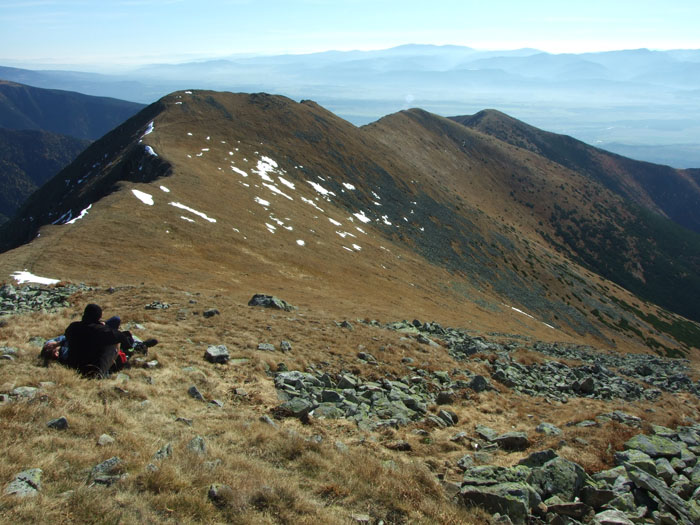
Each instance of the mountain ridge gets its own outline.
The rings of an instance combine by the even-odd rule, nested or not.
[[[328,308],[330,295],[335,309],[351,309],[362,303],[369,315],[392,311],[411,303],[414,314],[440,313],[454,320],[468,315],[476,325],[494,328],[507,326],[543,337],[574,337],[599,344],[685,354],[694,346],[696,325],[639,299],[557,254],[553,227],[542,236],[540,222],[553,210],[509,194],[532,186],[548,191],[561,203],[581,193],[584,215],[593,213],[597,190],[607,198],[623,202],[602,186],[589,187],[588,179],[549,160],[447,119],[417,110],[392,115],[359,129],[314,103],[263,94],[236,94],[186,90],[164,97],[91,146],[68,168],[33,196],[15,221],[1,231],[5,249],[35,237],[37,224],[57,223],[39,230],[40,238],[1,255],[2,266],[7,272],[24,267],[37,272],[55,271],[66,278],[116,279],[139,283],[146,271],[149,281],[166,285],[238,289],[265,280],[273,291],[285,294],[292,301]],[[617,228],[633,212],[621,210],[618,218],[590,215]],[[64,245],[80,246],[68,261],[56,258]],[[158,265],[148,264],[143,253],[158,253]],[[678,256],[684,264],[693,264],[691,252]],[[44,195],[64,195],[47,205]],[[524,181],[513,187],[514,177]]]

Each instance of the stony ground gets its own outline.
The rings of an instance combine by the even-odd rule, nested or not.
[[[700,445],[698,368],[695,362],[644,355],[618,355],[572,344],[544,343],[514,334],[478,333],[424,321],[371,320],[361,315],[347,319],[281,303],[251,307],[221,295],[205,295],[160,288],[40,287],[3,287],[0,305],[0,432],[5,458],[0,467],[0,519],[5,522],[178,523],[216,522],[261,523],[527,523],[700,523]],[[156,337],[161,342],[134,367],[101,381],[86,380],[56,363],[46,366],[37,358],[42,342],[62,332],[88,302],[99,302],[107,315],[120,314],[126,327],[141,338]]]

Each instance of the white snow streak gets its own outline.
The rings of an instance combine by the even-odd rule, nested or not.
[[[259,197],[255,197],[255,202],[265,207],[269,207],[270,206],[270,202]]]
[[[58,283],[60,281],[57,279],[53,279],[44,277],[40,277],[33,274],[29,272],[25,269],[24,271],[17,271],[12,274],[12,277],[20,284],[28,282],[32,283],[49,285]]]
[[[157,157],[158,157],[157,153],[155,152],[151,146],[147,145],[145,147],[146,152],[151,155]]]
[[[352,214],[359,220],[364,223],[369,223],[371,219],[370,219],[365,215],[364,211],[362,211]]]
[[[234,166],[230,166],[232,170],[233,171],[244,177],[248,177],[248,173]]]
[[[132,189],[132,192],[134,196],[142,202],[147,205],[153,206],[154,205],[154,201],[152,195],[149,194],[141,191],[140,190]]]
[[[205,214],[189,207],[178,202],[169,202],[170,205],[190,212],[212,223],[216,223],[216,219],[210,218]]]
[[[89,209],[91,208],[92,204],[90,204],[87,208],[83,209],[78,217],[76,217],[66,222],[65,224],[73,224],[78,220],[82,219],[85,215],[87,215]]]

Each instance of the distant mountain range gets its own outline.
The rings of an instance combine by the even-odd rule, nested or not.
[[[233,293],[260,287],[281,291],[293,303],[361,305],[368,317],[382,311],[461,320],[487,330],[595,343],[599,346],[650,350],[669,355],[685,355],[699,345],[700,235],[668,218],[678,213],[663,195],[664,185],[692,200],[698,181],[697,171],[683,172],[639,164],[537,129],[499,112],[488,111],[452,120],[418,109],[397,112],[359,129],[311,101],[296,102],[281,96],[189,90],[175,92],[151,105],[92,144],[76,160],[30,197],[14,219],[0,229],[0,274],[23,269],[61,279],[154,285]],[[698,225],[698,207],[674,218]]]
[[[29,195],[74,159],[93,140],[100,137],[144,107],[140,104],[102,97],[95,97],[72,92],[43,89],[0,80],[0,189],[0,223],[12,216]]]
[[[391,112],[416,106],[444,116],[477,112],[486,107],[496,108],[543,129],[573,136],[588,143],[623,154],[634,153],[635,158],[685,168],[700,166],[700,50],[652,51],[645,49],[579,54],[551,54],[532,49],[505,51],[483,51],[457,46],[407,45],[380,51],[327,52],[299,55],[240,57],[176,64],[155,64],[117,75],[103,75],[64,71],[33,71],[0,67],[0,78],[47,88],[58,88],[149,103],[174,90],[191,88],[249,92],[262,91],[280,93],[296,99],[312,98],[342,117],[358,125],[369,123]]]

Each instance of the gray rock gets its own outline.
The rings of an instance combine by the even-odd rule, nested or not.
[[[123,462],[117,455],[111,458],[102,462],[94,467],[91,471],[89,478],[90,481],[95,484],[111,485],[126,476],[121,471],[123,467]]]
[[[197,387],[197,386],[193,385],[191,386],[190,386],[188,390],[188,394],[193,398],[200,401],[204,401],[204,397]]]
[[[501,449],[515,451],[527,449],[530,445],[530,442],[526,434],[522,432],[510,432],[498,436],[491,441],[495,442]]]
[[[514,525],[525,525],[530,509],[531,490],[524,483],[506,483],[490,486],[463,486],[461,492],[462,502],[468,507],[476,505],[484,508],[488,513],[499,513],[508,516]]]
[[[280,408],[283,413],[288,416],[299,418],[305,417],[314,409],[314,405],[309,401],[300,397],[289,400],[280,406]]]
[[[481,425],[477,425],[475,429],[476,434],[482,439],[486,441],[490,442],[496,439],[499,434],[494,430],[488,427]]]
[[[283,352],[288,352],[292,350],[292,346],[290,342],[285,340],[284,340],[280,342],[280,350]]]
[[[486,390],[490,388],[490,385],[488,381],[484,376],[480,375],[476,375],[470,380],[469,384],[469,388],[478,393]]]
[[[557,454],[551,449],[545,449],[547,450],[537,451],[532,453],[527,457],[519,461],[517,465],[522,465],[530,468],[541,467],[545,465],[549,461],[557,457]]]
[[[625,513],[618,510],[607,510],[602,512],[595,515],[593,519],[593,525],[635,525],[635,523],[626,517]]]
[[[259,343],[256,350],[273,352],[276,350],[274,345],[269,343]]]
[[[642,488],[654,494],[669,507],[680,517],[684,520],[684,523],[695,523],[700,520],[700,516],[692,516],[686,504],[679,496],[669,489],[661,480],[657,479],[635,466],[626,463],[625,467],[630,478],[637,487]]]
[[[63,416],[52,420],[47,423],[47,427],[59,430],[63,430],[68,428],[68,420]]]
[[[255,294],[248,303],[248,306],[257,306],[287,311],[291,311],[296,310],[296,307],[277,297],[261,294]]]
[[[536,432],[544,434],[550,436],[558,436],[562,433],[561,429],[550,423],[542,422],[535,428]]]
[[[471,455],[468,454],[463,456],[457,461],[457,465],[463,472],[470,468],[474,466],[474,461]]]
[[[205,357],[209,362],[223,364],[229,361],[230,355],[226,346],[227,345],[218,345],[214,346],[209,346],[205,353]]]
[[[207,451],[206,441],[203,437],[198,435],[193,438],[188,442],[187,446],[187,450],[188,450],[196,454],[201,456],[205,456]]]
[[[114,443],[115,439],[109,435],[107,434],[103,434],[98,437],[97,444],[100,446],[107,446]]]
[[[203,317],[208,318],[210,318],[220,314],[219,310],[215,308],[210,309],[206,310],[203,313]]]
[[[220,400],[216,399],[211,399],[208,403],[210,406],[218,408],[222,408],[224,407],[224,403]]]
[[[561,457],[556,457],[546,463],[541,467],[533,469],[528,478],[528,483],[535,488],[543,499],[553,496],[558,496],[565,501],[574,501],[582,487],[584,486],[587,476],[584,471],[579,465]]]
[[[21,472],[16,475],[13,481],[9,483],[4,492],[5,495],[13,495],[19,497],[35,497],[41,489],[41,478],[43,471],[38,468],[33,468]]]
[[[36,395],[38,393],[39,389],[35,387],[23,386],[21,387],[16,387],[10,392],[10,396],[15,397],[26,399],[33,399]]]
[[[161,461],[168,458],[172,456],[173,448],[171,443],[167,443],[156,452],[153,457],[153,460],[157,461]]]
[[[681,448],[680,444],[669,439],[658,435],[650,435],[638,434],[629,440],[624,445],[625,449],[633,449],[640,450],[654,459],[662,457],[668,458],[681,457]]]

